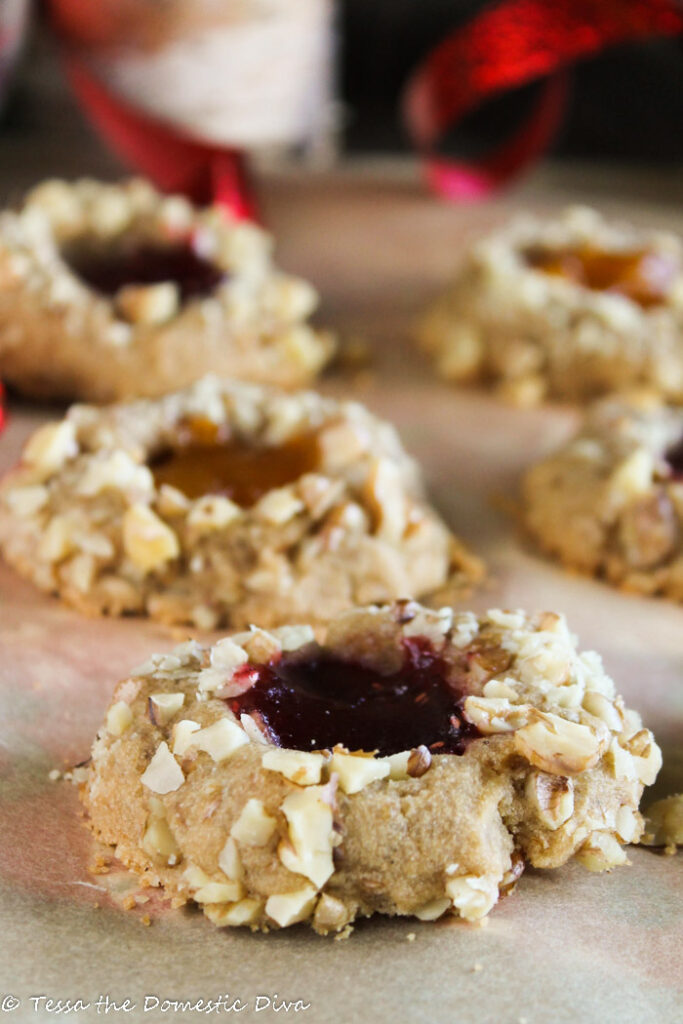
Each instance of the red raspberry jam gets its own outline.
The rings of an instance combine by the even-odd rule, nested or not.
[[[525,259],[530,266],[550,275],[560,276],[592,290],[618,292],[645,308],[664,302],[678,270],[675,260],[646,249],[628,251],[608,252],[586,245],[566,249],[530,248],[525,254]]]
[[[454,672],[424,640],[405,641],[404,663],[397,672],[385,676],[357,661],[347,661],[325,652],[287,655],[269,664],[244,668],[255,677],[254,685],[238,697],[227,700],[233,714],[253,713],[268,730],[271,741],[281,747],[303,750],[331,748],[340,743],[350,750],[376,751],[383,756],[425,745],[435,754],[463,754],[469,741],[481,734],[462,716],[462,703],[466,694],[453,680]]]
[[[268,491],[292,483],[306,473],[315,471],[320,466],[320,453],[316,435],[310,432],[296,437],[276,446],[261,445],[227,437],[225,430],[208,420],[194,418],[181,425],[177,447],[165,449],[149,462],[157,487],[166,484],[172,486],[192,499],[207,495],[223,495],[243,507],[250,507]]]
[[[105,295],[113,296],[123,287],[129,285],[150,285],[166,282],[174,282],[178,286],[182,301],[209,295],[226,275],[224,271],[198,255],[194,248],[188,243],[177,243],[170,245],[149,243],[104,248],[81,244],[72,246],[63,253],[64,258],[74,272],[94,290]]]

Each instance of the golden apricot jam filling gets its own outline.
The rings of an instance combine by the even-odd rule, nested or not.
[[[62,257],[74,272],[91,288],[104,295],[113,296],[124,286],[144,286],[170,282],[177,284],[182,302],[209,295],[227,275],[223,270],[199,255],[189,241],[165,245],[151,242],[120,243],[104,246],[81,241],[63,249]]]
[[[321,649],[303,654],[286,654],[269,664],[244,666],[237,674],[248,675],[251,685],[239,696],[228,700],[229,708],[238,716],[244,713],[256,715],[272,742],[277,746],[302,750],[332,748],[339,743],[351,751],[376,751],[383,756],[424,746],[433,754],[463,754],[470,741],[480,735],[479,730],[464,718],[462,707],[467,691],[453,678],[454,673],[424,637],[404,641],[404,659],[397,671],[384,675],[356,660],[347,660]]]
[[[299,435],[277,446],[268,446],[228,436],[224,428],[206,419],[196,418],[181,425],[176,446],[160,452],[149,462],[157,487],[165,484],[175,488],[191,499],[209,495],[221,495],[244,507],[251,507],[267,492],[294,482],[304,474],[318,470],[320,465],[320,451],[316,433],[312,432]]]
[[[529,266],[551,276],[559,276],[592,290],[614,292],[624,295],[641,306],[647,308],[664,302],[678,271],[678,266],[673,257],[645,249],[607,252],[588,245],[559,249],[554,249],[537,246],[526,250],[524,257]]]

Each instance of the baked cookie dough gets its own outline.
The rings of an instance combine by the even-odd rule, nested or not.
[[[450,381],[486,384],[517,405],[533,405],[547,397],[583,401],[601,394],[646,385],[665,397],[683,399],[683,243],[673,234],[643,230],[618,222],[608,222],[590,208],[570,208],[555,220],[523,216],[477,244],[469,252],[451,288],[426,315],[417,330],[423,347],[433,356],[439,373]]]
[[[188,642],[169,654],[156,655],[118,685],[96,742],[82,795],[93,832],[148,884],[162,886],[179,904],[193,899],[216,925],[244,925],[265,930],[307,921],[320,934],[345,929],[357,917],[378,913],[432,920],[451,913],[476,922],[513,888],[526,865],[555,869],[573,856],[590,870],[602,871],[627,862],[621,843],[637,842],[644,825],[637,808],[644,785],[652,784],[662,762],[659,749],[637,713],[625,707],[595,652],[580,653],[562,615],[491,611],[481,618],[444,607],[435,612],[405,600],[390,606],[353,609],[332,620],[320,646],[307,626],[249,630],[221,640],[210,649]]]
[[[0,376],[18,390],[30,396],[105,401],[138,396],[156,396],[187,385],[209,372],[286,387],[300,386],[313,379],[330,357],[334,347],[330,336],[305,322],[317,304],[316,292],[307,282],[281,273],[271,262],[271,238],[254,224],[233,221],[221,208],[197,209],[181,196],[164,196],[142,179],[109,185],[85,178],[72,184],[51,179],[29,193],[20,211],[0,214]]]
[[[683,408],[668,407],[654,400],[604,399],[590,410],[578,435],[530,469],[523,480],[523,515],[526,526],[542,548],[569,567],[604,578],[621,588],[647,595],[660,594],[683,602]]]
[[[283,393],[208,377],[185,389],[156,400],[144,400],[105,407],[74,405],[63,420],[40,428],[27,444],[20,463],[0,484],[0,549],[11,564],[43,590],[55,593],[87,614],[144,613],[167,623],[193,622],[197,627],[275,625],[295,619],[322,622],[351,605],[465,587],[479,579],[483,567],[455,538],[424,498],[418,467],[404,452],[395,430],[355,402],[338,402],[310,392]]]

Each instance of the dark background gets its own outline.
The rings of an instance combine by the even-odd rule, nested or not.
[[[683,156],[683,40],[658,39],[614,48],[593,59],[574,65],[571,91],[561,126],[551,150],[555,156],[674,166]],[[399,94],[414,67],[450,32],[476,15],[486,5],[479,0],[339,0],[337,20],[339,40],[338,73],[343,113],[342,146],[349,153],[401,153],[409,148],[399,109]],[[44,119],[43,105],[53,106],[67,91],[65,83],[59,81],[53,47],[40,16],[35,20],[9,104],[0,117],[3,128],[20,135]],[[536,95],[537,86],[531,86],[491,101],[458,125],[443,142],[442,150],[460,155],[475,155],[516,127]],[[40,92],[36,110],[36,80],[48,83]]]
[[[683,46],[680,39],[657,39],[615,48],[594,59],[575,65],[572,90],[562,128],[552,150],[559,155],[635,161],[672,161],[683,157]],[[347,105],[345,139],[349,150],[395,151],[407,146],[398,111],[397,97],[412,68],[451,30],[466,21],[485,5],[475,0],[344,0],[340,7],[342,92]],[[516,122],[532,98],[532,88],[490,104],[461,124],[445,144],[448,151],[472,154]]]

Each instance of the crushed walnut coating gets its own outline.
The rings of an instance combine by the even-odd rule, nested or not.
[[[669,399],[683,400],[683,245],[678,237],[666,232],[645,231],[623,223],[610,222],[590,208],[573,207],[548,220],[525,214],[477,243],[469,251],[450,288],[423,317],[418,328],[418,341],[434,360],[438,373],[449,381],[491,386],[502,398],[517,405],[532,406],[548,398],[584,401],[601,394],[644,386]]]
[[[161,194],[141,178],[113,185],[83,178],[73,183],[49,179],[28,194],[19,210],[0,213],[0,371],[2,378],[27,395],[102,402],[139,396],[155,396],[186,385],[209,372],[285,387],[300,387],[313,379],[333,354],[335,345],[330,333],[313,328],[307,321],[318,302],[315,290],[306,281],[282,273],[272,261],[272,238],[255,224],[233,220],[221,207],[196,208],[182,196]],[[128,284],[116,263],[116,258],[131,260],[133,278]],[[158,281],[148,272],[156,255],[160,262]],[[108,265],[112,288],[100,287]],[[197,287],[203,273],[206,287]]]
[[[144,614],[168,623],[191,622],[204,630],[219,626],[275,626],[297,619],[319,625],[350,605],[396,598],[410,592],[422,597],[449,587],[458,592],[480,579],[483,567],[455,538],[425,499],[417,465],[405,454],[395,430],[355,402],[338,402],[310,392],[284,393],[209,376],[183,390],[161,398],[103,407],[73,405],[62,422],[43,427],[29,440],[19,464],[0,484],[0,548],[8,561],[43,590],[55,593],[87,614]],[[274,486],[245,507],[218,493],[191,497],[155,478],[154,465],[160,453],[181,445],[190,423],[208,424],[234,447],[269,450],[275,463],[292,439],[312,435],[316,462],[308,460],[301,475],[282,486]],[[378,476],[392,477],[393,486],[386,496],[375,486]],[[254,634],[249,652],[263,640]]]
[[[683,408],[664,405],[654,398],[633,396],[628,400],[620,398],[603,399],[589,410],[577,435],[527,471],[523,481],[523,522],[540,547],[567,566],[604,579],[626,590],[648,595],[660,595],[683,602],[683,480],[680,459],[683,436]]]
[[[377,913],[410,915],[427,922],[449,913],[476,922],[515,887],[526,863],[538,868],[558,868],[573,856],[589,870],[606,871],[626,861],[622,843],[637,842],[644,829],[638,806],[644,785],[653,782],[661,762],[660,750],[635,711],[626,708],[595,652],[580,652],[563,615],[493,610],[479,617],[445,607],[435,612],[408,600],[391,605],[350,609],[329,623],[325,640],[316,645],[309,629],[249,630],[222,640],[211,649],[192,641],[165,655],[155,655],[118,686],[104,725],[94,744],[83,797],[92,831],[149,884],[162,886],[177,901],[195,900],[214,924],[268,930],[306,921],[319,933],[346,933],[356,917]],[[471,735],[461,754],[443,754],[424,745],[384,757],[370,750],[280,749],[249,715],[234,714],[230,704],[264,665],[277,664],[280,658],[318,659],[325,653],[388,675],[406,658],[406,645],[416,643],[439,654],[435,664],[462,697],[460,714],[487,727]]]

